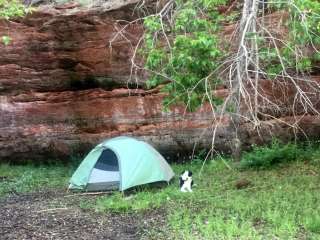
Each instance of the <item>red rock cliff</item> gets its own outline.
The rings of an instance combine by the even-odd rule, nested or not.
[[[199,139],[199,147],[208,146],[210,139],[211,113],[204,108],[195,113],[184,113],[184,109],[178,107],[167,113],[163,112],[161,104],[163,95],[156,91],[147,92],[137,88],[136,81],[130,82],[131,69],[129,61],[132,53],[132,46],[139,38],[142,32],[141,25],[134,24],[127,28],[124,36],[115,39],[115,33],[124,26],[124,20],[129,21],[135,18],[131,7],[108,11],[58,9],[43,7],[24,19],[7,22],[2,21],[0,25],[0,35],[8,35],[13,39],[9,46],[0,45],[0,64],[0,161],[38,159],[69,157],[74,154],[87,151],[91,146],[106,138],[121,135],[132,135],[145,139],[167,155],[185,154],[190,151]],[[144,79],[140,73],[139,85],[143,85]],[[133,86],[133,90],[126,89],[128,85]],[[109,42],[114,39],[111,49]]]
[[[132,45],[136,44],[142,32],[142,25],[134,24],[127,28],[125,34],[115,39],[115,35],[125,22],[136,18],[130,6],[107,11],[71,9],[74,6],[53,8],[44,6],[25,18],[8,22],[0,21],[0,36],[9,35],[13,40],[9,46],[0,45],[0,161],[23,161],[33,159],[45,160],[55,158],[67,159],[78,153],[84,153],[93,145],[108,137],[123,135],[135,136],[151,143],[165,155],[172,158],[181,155],[186,155],[195,149],[211,148],[212,126],[219,124],[216,146],[220,150],[229,150],[231,134],[229,130],[227,117],[219,123],[214,123],[210,108],[205,106],[194,113],[186,113],[183,107],[175,107],[169,112],[163,112],[161,104],[163,95],[156,90],[146,91],[136,87],[143,86],[145,77],[140,72],[137,85],[136,79],[130,81],[131,72],[130,59],[132,52]],[[319,132],[319,119],[307,115],[302,122],[303,128],[312,133]],[[261,141],[251,127],[243,127],[247,145]],[[273,131],[285,138],[290,138],[292,135],[287,126],[278,125]],[[111,49],[109,42],[114,39]],[[133,87],[130,91],[126,86]]]

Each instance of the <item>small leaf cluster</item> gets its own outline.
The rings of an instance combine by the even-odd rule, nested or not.
[[[176,3],[176,12],[171,22],[166,22],[157,15],[146,18],[144,22],[145,29],[144,48],[142,53],[145,57],[145,67],[152,73],[146,85],[150,88],[154,87],[163,82],[171,82],[162,90],[169,94],[164,100],[165,107],[171,104],[180,103],[186,104],[189,110],[195,110],[207,98],[217,103],[220,101],[209,94],[205,95],[207,89],[210,93],[219,82],[219,79],[212,78],[206,78],[209,74],[217,69],[225,53],[220,46],[220,41],[217,32],[219,29],[219,24],[222,18],[215,9],[217,5],[226,2],[221,0],[203,0],[195,2],[190,0],[186,1],[178,1]]]
[[[277,7],[284,9],[289,7],[289,17],[287,24],[289,31],[288,40],[287,38],[282,47],[274,48],[266,47],[264,46],[260,48],[259,55],[260,61],[265,67],[266,72],[269,78],[274,78],[283,72],[283,70],[299,73],[311,72],[315,62],[320,61],[320,2],[316,0],[295,0],[290,4],[283,4]],[[304,50],[309,48],[315,50],[312,55],[304,53]],[[279,63],[281,59],[282,65]],[[265,46],[265,43],[261,44]]]
[[[12,17],[20,17],[24,16],[27,12],[28,10],[20,1],[16,0],[0,0],[0,19],[5,19],[7,20]],[[2,35],[1,40],[4,45],[9,45],[11,41],[11,38],[8,36],[3,36]]]
[[[320,2],[317,0],[295,0],[294,2],[296,6],[292,6],[290,10],[291,18],[289,22],[290,34],[290,40],[295,44],[299,46],[311,47],[316,50],[313,56],[311,56],[307,60],[303,55],[301,58],[301,62],[297,64],[297,70],[310,70],[313,60],[317,60],[319,58],[320,44]]]
[[[3,43],[5,46],[9,45],[12,39],[8,36],[2,36],[2,38],[1,38]]]
[[[27,10],[27,9],[20,1],[16,0],[0,0],[0,19],[3,18],[8,19],[12,17],[21,17],[25,15]]]

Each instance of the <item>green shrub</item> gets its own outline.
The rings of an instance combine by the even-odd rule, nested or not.
[[[313,157],[310,151],[312,151],[314,147],[310,145],[305,146],[292,143],[283,144],[281,141],[274,139],[270,145],[264,146],[256,146],[249,152],[245,152],[240,163],[240,168],[251,168],[249,167],[258,168],[268,168],[276,164],[289,162],[301,159],[304,160],[309,160]]]
[[[316,233],[320,233],[320,218],[319,216],[310,214],[310,215],[307,216],[304,222],[304,227],[309,231]]]
[[[205,101],[209,101],[217,106],[221,104],[221,98],[208,94],[221,83],[221,79],[215,74],[209,74],[219,69],[222,60],[226,55],[222,44],[219,36],[219,32],[223,18],[216,9],[216,7],[227,2],[224,0],[208,0],[194,1],[188,0],[186,1],[175,1],[175,13],[171,21],[167,21],[158,16],[150,16],[144,19],[145,32],[143,47],[140,52],[145,60],[145,68],[150,71],[150,76],[147,82],[147,87],[152,88],[163,83],[168,83],[162,90],[167,94],[163,103],[166,110],[172,104],[183,103],[187,106],[188,110],[195,110]]]

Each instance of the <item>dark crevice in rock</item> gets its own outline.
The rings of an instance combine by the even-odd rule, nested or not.
[[[83,77],[72,76],[69,82],[69,88],[65,90],[69,90],[72,91],[87,90],[91,89],[100,88],[109,91],[120,88],[135,89],[139,89],[143,88],[135,83],[122,83],[112,79],[112,77],[104,76],[99,76],[87,75]]]
[[[65,59],[60,59],[58,64],[59,68],[69,70],[74,70],[75,66],[79,63],[73,59],[67,58],[63,58]]]

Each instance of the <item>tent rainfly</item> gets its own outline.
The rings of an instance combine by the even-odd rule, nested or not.
[[[154,182],[163,181],[169,182],[174,175],[174,173],[169,165],[160,153],[155,150],[152,146],[142,141],[127,137],[117,137],[105,141],[96,146],[84,159],[72,176],[70,182],[69,189],[76,189],[90,191],[98,191],[118,189],[122,191],[135,186]]]

